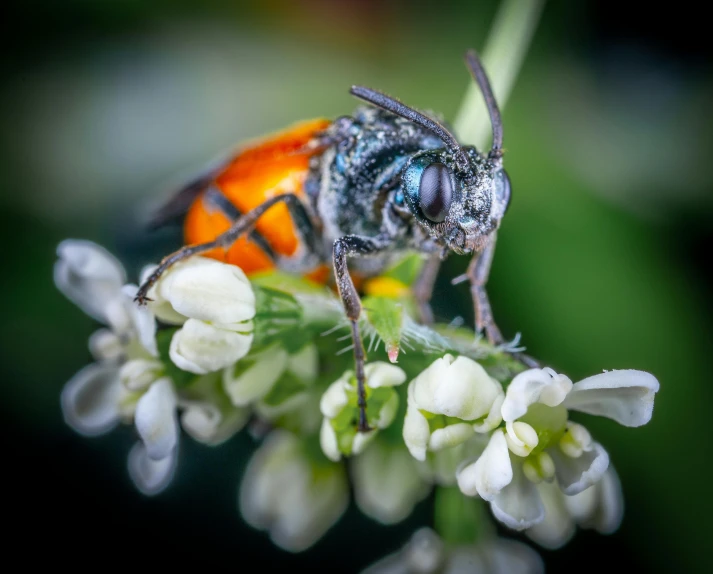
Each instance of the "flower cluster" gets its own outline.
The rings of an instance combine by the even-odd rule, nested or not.
[[[559,548],[573,536],[577,526],[611,534],[623,517],[621,486],[606,451],[572,415],[575,411],[609,418],[628,428],[649,422],[659,381],[646,372],[631,370],[606,371],[575,383],[550,368],[526,368],[504,349],[491,346],[463,328],[418,325],[412,318],[409,288],[421,261],[405,260],[368,285],[362,329],[367,335],[370,362],[365,365],[368,432],[357,432],[358,395],[352,355],[344,352],[345,318],[336,295],[330,289],[276,272],[248,278],[237,266],[196,256],[169,269],[149,291],[150,303],[142,308],[133,301],[137,291],[116,259],[99,246],[85,241],[64,241],[59,247],[54,279],[60,291],[103,326],[89,338],[89,350],[95,362],[79,371],[64,387],[61,400],[66,422],[83,435],[104,434],[120,423],[134,425],[138,440],[128,456],[129,475],[141,492],[152,496],[165,488],[176,471],[181,434],[213,447],[234,436],[251,419],[267,432],[247,466],[239,491],[239,509],[247,523],[268,533],[275,544],[294,553],[312,546],[339,520],[349,503],[350,481],[358,509],[381,524],[403,521],[428,494],[435,493],[435,529],[418,531],[403,550],[370,567],[369,572],[404,571],[459,571],[461,563],[483,564],[482,572],[541,572],[542,564],[531,548],[495,537],[487,512],[477,511],[487,501],[496,520],[547,548]]]

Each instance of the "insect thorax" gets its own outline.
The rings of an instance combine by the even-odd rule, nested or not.
[[[392,253],[408,249],[412,242],[411,231],[415,223],[388,216],[385,212],[384,205],[390,193],[400,185],[400,172],[412,154],[421,150],[443,147],[443,143],[428,131],[413,123],[387,112],[369,107],[359,107],[353,117],[339,117],[328,129],[326,135],[331,144],[322,155],[315,156],[306,187],[314,208],[322,223],[325,254],[330,254],[334,239],[351,234],[369,237],[384,235],[389,237]],[[366,271],[376,270],[386,262],[384,257],[379,261],[356,263]]]

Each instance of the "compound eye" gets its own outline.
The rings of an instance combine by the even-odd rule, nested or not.
[[[444,221],[449,211],[452,199],[453,191],[450,173],[449,169],[442,163],[436,162],[427,166],[422,172],[419,188],[419,203],[422,213],[431,221],[435,223],[439,223]]]

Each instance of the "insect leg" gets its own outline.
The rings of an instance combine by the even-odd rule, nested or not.
[[[259,218],[269,209],[276,204],[282,202],[298,210],[297,205],[301,206],[301,200],[294,194],[289,193],[272,197],[257,207],[238,218],[229,229],[210,242],[189,246],[185,246],[164,258],[156,269],[139,288],[135,299],[140,305],[151,299],[146,296],[150,289],[158,280],[165,271],[173,265],[192,256],[200,254],[218,247],[227,248],[231,245],[242,235],[252,229]],[[315,242],[313,235],[307,241]]]
[[[203,199],[204,203],[219,211],[232,223],[239,219],[242,213],[217,186],[213,185],[207,189]],[[276,261],[276,255],[268,241],[257,231],[255,229],[249,233],[249,239],[259,247],[272,261]]]
[[[351,325],[354,350],[355,370],[358,388],[358,403],[360,411],[358,426],[359,432],[365,432],[369,430],[366,414],[365,378],[364,371],[365,354],[359,330],[358,321],[362,308],[360,299],[348,270],[347,258],[357,256],[361,257],[375,254],[383,250],[388,246],[388,242],[382,237],[370,238],[351,235],[339,238],[333,244],[333,261],[335,276],[340,296],[342,300],[347,317],[350,321]]]
[[[485,248],[474,256],[469,265],[466,274],[470,282],[472,295],[475,311],[475,327],[477,332],[485,331],[488,341],[495,346],[503,343],[504,339],[494,320],[488,296],[485,287],[488,279],[494,253],[496,238],[494,233],[491,240]]]
[[[421,323],[428,325],[432,324],[434,320],[433,314],[430,303],[435,282],[442,261],[440,253],[431,255],[422,268],[413,286],[413,292],[418,308]]]
[[[488,296],[485,287],[488,279],[496,242],[496,234],[493,234],[491,240],[484,250],[473,257],[466,273],[471,285],[471,293],[473,298],[475,310],[475,324],[477,333],[485,330],[488,341],[495,346],[503,343],[504,339],[494,320]],[[541,366],[534,358],[522,353],[512,353],[514,357],[527,366],[533,368]]]

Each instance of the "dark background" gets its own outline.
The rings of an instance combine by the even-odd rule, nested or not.
[[[429,521],[432,501],[428,498],[407,521],[395,527],[382,527],[353,509],[315,548],[296,556],[281,551],[242,522],[236,510],[236,487],[253,445],[244,434],[215,450],[184,440],[177,479],[167,492],[151,500],[135,492],[126,474],[125,457],[134,439],[130,427],[97,439],[80,438],[62,423],[58,397],[64,382],[89,360],[85,341],[95,326],[56,291],[50,278],[56,244],[65,237],[94,239],[118,254],[131,270],[165,252],[177,236],[167,231],[148,237],[136,220],[173,180],[235,143],[308,117],[348,113],[354,104],[346,92],[351,83],[363,83],[395,94],[414,106],[438,109],[452,119],[468,82],[460,57],[467,47],[482,48],[497,2],[333,2],[328,0],[251,2],[37,0],[4,3],[0,44],[0,231],[3,240],[2,321],[0,325],[0,361],[4,394],[0,407],[6,456],[3,466],[5,521],[12,532],[4,552],[76,567],[133,566],[148,558],[161,565],[305,567],[355,571],[402,544],[416,527]],[[533,45],[504,114],[506,162],[514,187],[514,200],[502,229],[490,289],[496,315],[505,333],[521,332],[530,352],[577,379],[605,368],[637,368],[653,372],[662,383],[651,424],[640,430],[621,429],[609,421],[582,419],[609,451],[623,481],[627,510],[621,530],[611,537],[581,531],[565,550],[542,552],[550,573],[583,566],[653,572],[710,572],[711,462],[711,279],[709,250],[713,244],[711,102],[713,79],[707,19],[688,10],[623,7],[620,2],[548,2]],[[458,295],[437,300],[436,311],[444,318],[470,314],[465,289],[449,290],[446,279],[459,273],[465,262],[453,259],[437,292]]]

